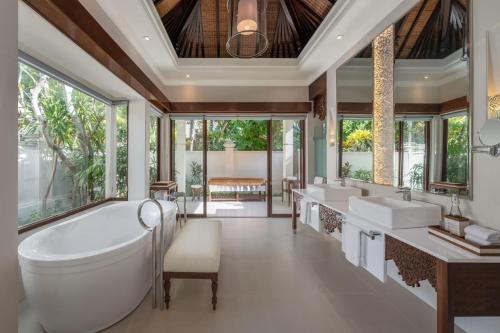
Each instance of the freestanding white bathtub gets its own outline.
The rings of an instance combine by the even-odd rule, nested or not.
[[[63,223],[38,232],[24,240],[19,246],[18,251],[23,283],[28,303],[45,329],[52,333],[78,333],[99,331],[119,321],[138,306],[150,288],[152,275],[151,266],[151,233],[143,229],[137,219],[138,200],[110,205],[96,210]],[[176,206],[170,202],[163,201],[166,248],[170,245],[175,229]],[[144,211],[146,216],[157,208],[151,204],[146,204]]]

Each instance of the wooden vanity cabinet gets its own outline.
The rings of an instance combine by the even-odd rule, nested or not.
[[[434,257],[403,242],[386,235],[386,260],[394,260],[400,274],[407,285],[414,287],[420,286],[419,282],[427,279],[436,290],[437,294],[437,333],[454,333],[454,317],[493,316],[500,316],[500,263],[495,263],[447,262]]]

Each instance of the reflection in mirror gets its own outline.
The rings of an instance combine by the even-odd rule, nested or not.
[[[468,12],[464,1],[454,0],[445,0],[437,2],[421,1],[404,17],[396,24],[395,63],[395,143],[394,186],[403,186],[422,191],[430,191],[437,194],[459,193],[466,196],[469,186],[469,142],[470,138],[469,103],[469,76],[466,46]],[[441,23],[448,22],[447,26]]]
[[[346,63],[337,70],[337,95],[338,105],[337,109],[338,119],[337,123],[338,143],[338,176],[369,182],[373,180],[372,106],[373,94],[373,66],[371,56],[371,46]]]
[[[488,75],[488,118],[493,119],[500,119],[500,24],[494,28],[487,32],[487,38],[488,48],[487,53]]]

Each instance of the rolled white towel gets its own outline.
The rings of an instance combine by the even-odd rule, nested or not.
[[[488,246],[489,245],[496,245],[500,244],[500,242],[499,240],[493,241],[488,241],[474,236],[469,234],[465,234],[465,239],[471,241],[480,245]]]
[[[476,225],[470,225],[465,228],[464,231],[466,235],[474,236],[476,238],[491,242],[500,240],[500,231],[483,227]]]

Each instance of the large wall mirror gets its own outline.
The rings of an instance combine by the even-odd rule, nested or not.
[[[487,69],[488,75],[488,119],[500,119],[500,23],[487,32],[487,63],[488,67]]]
[[[454,0],[428,1],[422,0],[394,25],[394,127],[386,130],[394,132],[393,161],[393,186],[398,187],[409,187],[415,190],[441,194],[459,193],[465,196],[469,194],[471,185],[469,143],[471,139],[470,94],[469,87],[470,82],[468,42],[468,0]],[[337,70],[338,176],[369,182],[373,181],[373,81],[374,73],[372,55],[373,42]]]

